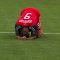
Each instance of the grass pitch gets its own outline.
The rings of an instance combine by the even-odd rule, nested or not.
[[[0,33],[0,60],[60,60],[60,34],[46,34],[42,37],[34,40],[24,40],[26,41],[20,40],[16,40],[15,35],[14,33]],[[47,33],[60,33],[60,0],[49,0],[51,1],[47,0],[29,0],[31,1],[27,0],[3,0],[5,1],[1,0],[0,1],[0,32],[14,32],[15,21],[16,21],[19,16],[20,11],[24,8],[27,7],[34,7],[38,9],[41,13],[41,20],[43,31]]]

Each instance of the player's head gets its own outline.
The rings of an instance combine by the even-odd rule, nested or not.
[[[23,36],[26,36],[28,39],[29,35],[29,31],[28,28],[24,28],[26,27],[22,28],[21,33],[19,33]]]

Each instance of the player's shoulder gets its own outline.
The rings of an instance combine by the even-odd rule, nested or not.
[[[38,9],[34,7],[27,7],[23,9],[22,12],[26,11],[27,13],[27,11],[31,11],[38,14],[39,16],[40,13]]]

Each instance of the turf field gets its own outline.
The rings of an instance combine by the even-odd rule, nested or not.
[[[20,11],[24,8],[27,7],[34,7],[38,9],[41,13],[41,22],[43,30],[44,33],[60,33],[60,0],[0,0],[0,60],[60,60],[60,34],[44,34],[44,35],[43,37],[33,40],[24,40],[26,41],[20,40],[16,40],[15,35],[14,33],[3,33],[6,32],[14,32],[15,21],[16,21],[19,16]]]

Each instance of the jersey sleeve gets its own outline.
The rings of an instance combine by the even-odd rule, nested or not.
[[[41,12],[37,11],[37,16],[38,24],[40,21],[40,13]]]

